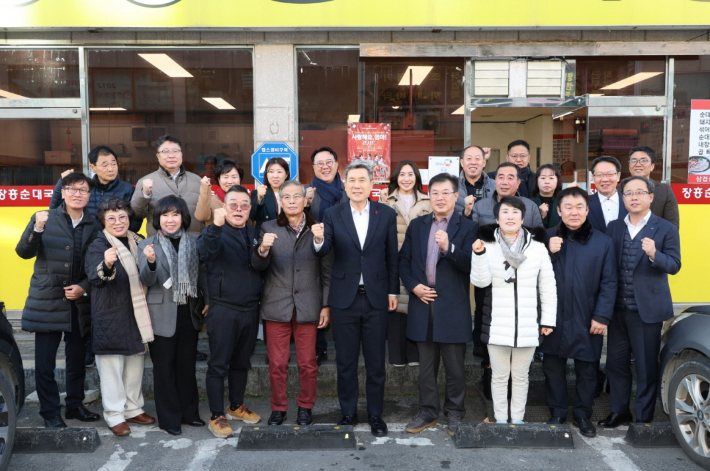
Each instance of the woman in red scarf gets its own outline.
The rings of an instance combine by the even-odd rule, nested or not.
[[[215,178],[219,185],[212,195],[210,179],[206,177],[202,179],[202,184],[198,201],[195,213],[195,218],[209,226],[213,220],[213,210],[221,208],[226,192],[233,186],[240,185],[244,177],[244,171],[240,164],[234,160],[226,157],[214,170]]]

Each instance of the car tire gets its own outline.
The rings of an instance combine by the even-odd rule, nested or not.
[[[678,442],[685,453],[697,464],[705,469],[710,469],[710,359],[704,357],[691,359],[682,363],[676,370],[671,379],[668,394],[668,407],[671,425]]]
[[[4,373],[0,372],[0,471],[6,471],[9,467],[11,457],[14,444],[17,422],[17,415],[13,388]]]

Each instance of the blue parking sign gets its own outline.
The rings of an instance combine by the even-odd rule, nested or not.
[[[265,175],[265,167],[266,163],[270,158],[277,157],[283,158],[289,165],[291,179],[296,179],[298,175],[298,156],[285,142],[264,142],[252,155],[251,163],[252,169],[252,175],[257,182],[264,185]]]

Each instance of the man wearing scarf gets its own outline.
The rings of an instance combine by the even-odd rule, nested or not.
[[[306,190],[307,210],[312,218],[318,223],[322,222],[325,210],[340,203],[348,201],[343,182],[338,171],[338,160],[336,152],[328,147],[322,147],[312,152],[311,159],[315,176],[313,182],[305,186]],[[316,346],[316,354],[318,365],[327,359],[327,342],[324,329],[319,329],[317,333]]]

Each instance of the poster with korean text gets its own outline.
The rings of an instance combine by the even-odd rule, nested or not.
[[[710,100],[691,100],[691,106],[689,143],[688,172],[688,183],[693,184],[710,184]]]
[[[388,123],[348,123],[348,163],[358,159],[370,162],[373,167],[374,183],[388,183],[390,178],[391,164],[391,125]]]

